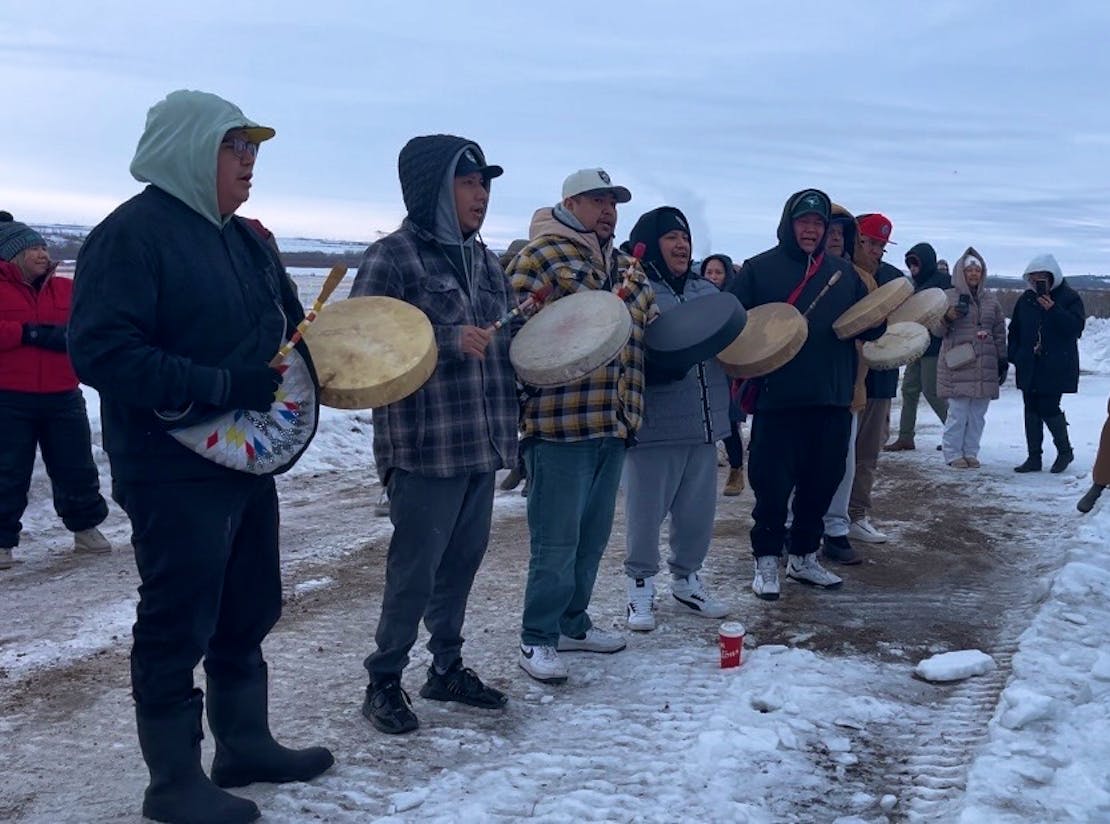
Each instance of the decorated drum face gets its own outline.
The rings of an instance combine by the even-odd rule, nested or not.
[[[793,305],[784,302],[760,305],[748,310],[746,323],[740,335],[716,357],[730,376],[740,378],[753,378],[769,374],[787,363],[801,350],[808,337],[808,325],[804,317]]]
[[[889,324],[905,322],[914,322],[931,329],[941,320],[948,307],[947,297],[943,289],[933,287],[914,294],[892,312],[886,319]]]
[[[437,362],[437,350],[432,325],[424,313],[416,306],[394,298],[381,296],[364,296],[330,303],[322,309],[314,323],[303,334],[312,357],[321,386],[320,401],[323,405],[344,409],[368,409],[394,403],[417,391],[433,373]]]
[[[872,370],[890,370],[910,363],[921,357],[928,348],[931,339],[929,331],[917,322],[897,322],[889,325],[886,332],[877,340],[865,342],[861,347],[863,360]]]
[[[718,293],[683,302],[665,312],[648,326],[644,334],[645,358],[663,368],[684,371],[701,362],[716,355],[736,339],[745,326],[746,312],[735,296],[730,293]]]
[[[842,340],[851,339],[886,320],[889,315],[913,294],[913,287],[909,278],[899,277],[875,289],[843,313],[833,324],[833,332]]]
[[[629,341],[632,329],[632,318],[623,301],[611,292],[599,290],[587,290],[564,296],[547,305],[528,320],[515,336],[510,347],[510,360],[521,382],[538,387],[557,387],[577,382],[615,358]]]
[[[170,429],[169,434],[180,443],[208,460],[231,469],[257,475],[277,474],[290,467],[307,447],[315,433],[318,413],[316,393],[308,367],[298,351],[293,349],[278,368],[282,372],[283,380],[268,411],[234,410],[218,413],[194,424]]]

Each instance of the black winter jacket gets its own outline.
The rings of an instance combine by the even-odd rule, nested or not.
[[[235,217],[219,228],[177,198],[152,185],[117,208],[89,234],[77,258],[69,336],[71,357],[80,379],[101,393],[103,437],[115,481],[134,482],[196,480],[242,474],[206,460],[173,440],[153,410],[179,410],[193,403],[210,403],[218,391],[221,369],[267,363],[305,314],[275,254],[245,221]]]
[[[1065,278],[1051,288],[1050,295],[1055,305],[1047,311],[1038,303],[1035,290],[1028,289],[1019,298],[1015,306],[1008,331],[1008,360],[1016,366],[1016,384],[1021,391],[1041,394],[1077,393],[1079,372],[1078,340],[1085,326],[1085,310],[1081,297],[1067,283]]]
[[[945,290],[952,288],[952,280],[950,275],[940,272],[937,266],[937,257],[934,247],[927,243],[918,243],[907,252],[907,257],[913,255],[917,257],[921,264],[917,275],[912,278],[915,294],[930,288],[939,288]],[[923,357],[937,357],[939,353],[942,339],[935,336],[931,336],[930,344]]]
[[[815,406],[850,407],[859,358],[854,340],[841,341],[833,332],[832,325],[840,315],[867,294],[867,288],[848,261],[832,256],[824,256],[818,270],[796,301],[796,307],[803,313],[839,269],[841,276],[837,283],[822,297],[808,317],[808,338],[800,351],[792,360],[763,378],[756,411]],[[784,207],[778,230],[778,245],[746,261],[736,281],[728,287],[746,309],[772,302],[785,302],[804,277],[812,258],[797,245],[790,215],[796,203],[812,190],[805,190],[790,197]],[[875,340],[886,331],[884,323],[859,335],[861,340]],[[820,246],[815,255],[820,255],[823,250]]]

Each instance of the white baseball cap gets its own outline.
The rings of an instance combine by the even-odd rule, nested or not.
[[[563,183],[562,192],[562,198],[564,199],[592,191],[608,191],[614,195],[618,203],[626,203],[630,201],[632,196],[628,188],[613,185],[608,174],[602,168],[581,169],[568,176]]]

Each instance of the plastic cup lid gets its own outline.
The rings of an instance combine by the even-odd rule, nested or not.
[[[727,622],[720,625],[719,633],[724,636],[731,637],[739,637],[745,635],[745,628],[743,624],[739,622]]]

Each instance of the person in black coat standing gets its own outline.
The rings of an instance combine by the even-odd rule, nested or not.
[[[1030,287],[1017,300],[1009,326],[1008,359],[1016,368],[1016,384],[1023,394],[1025,431],[1029,457],[1014,470],[1020,473],[1041,471],[1043,428],[1047,426],[1058,452],[1050,472],[1062,473],[1075,457],[1067,433],[1067,422],[1060,405],[1062,394],[1078,392],[1079,362],[1077,342],[1085,327],[1085,310],[1081,297],[1067,284],[1053,254],[1034,256],[1023,275]]]
[[[819,565],[817,554],[824,528],[822,519],[843,476],[851,431],[851,405],[858,362],[855,340],[841,340],[833,331],[833,322],[867,293],[867,287],[846,260],[824,253],[824,238],[831,216],[831,201],[824,192],[809,188],[789,197],[778,226],[778,245],[746,261],[737,280],[729,287],[746,309],[773,302],[790,302],[806,315],[809,329],[806,342],[792,360],[758,380],[749,458],[749,480],[756,499],[750,538],[756,565],[752,589],[763,601],[779,598],[779,562],[785,543],[788,500],[794,494],[787,577],[826,588],[840,586],[842,580]],[[874,340],[885,332],[885,322],[860,334],[861,339]]]

